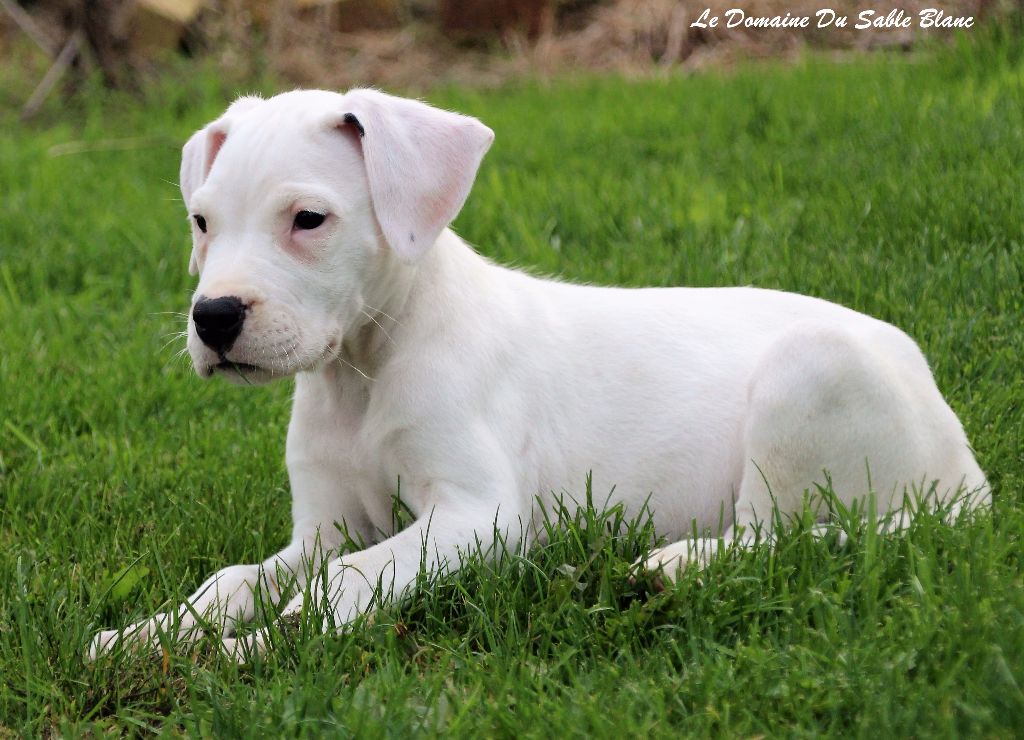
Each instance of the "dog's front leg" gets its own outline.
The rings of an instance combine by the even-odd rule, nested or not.
[[[255,610],[257,588],[262,586],[266,593],[273,593],[274,583],[260,564],[244,564],[226,567],[212,575],[174,611],[160,613],[120,630],[105,630],[96,634],[90,646],[89,656],[92,660],[102,653],[111,651],[119,644],[137,648],[158,648],[162,635],[181,644],[190,644],[202,637],[204,625],[229,631],[239,622],[251,618]]]
[[[272,604],[281,598],[282,578],[295,581],[301,589],[307,572],[320,566],[327,548],[333,544],[310,539],[295,542],[262,563],[234,565],[222,569],[211,576],[173,612],[160,613],[120,630],[104,630],[95,635],[88,654],[93,660],[100,654],[111,650],[120,642],[130,643],[132,647],[158,648],[162,634],[180,645],[191,645],[203,636],[206,627],[231,635],[237,627],[255,617],[260,590]]]
[[[195,643],[203,636],[206,627],[228,635],[255,616],[260,592],[272,605],[287,595],[282,589],[304,588],[308,573],[317,571],[340,544],[342,537],[337,524],[343,522],[362,522],[362,512],[353,510],[354,496],[339,496],[329,473],[313,468],[293,475],[293,535],[289,545],[261,563],[234,565],[221,569],[210,577],[173,611],[158,614],[120,630],[105,630],[96,634],[89,648],[89,657],[93,659],[121,643],[136,648],[157,649],[162,635],[183,646]]]
[[[365,550],[343,556],[328,563],[319,577],[314,576],[305,595],[301,593],[291,600],[282,612],[282,618],[298,615],[304,607],[325,611],[324,630],[348,624],[358,616],[409,592],[420,573],[437,574],[458,567],[461,554],[479,551],[487,553],[497,546],[518,546],[525,520],[521,512],[506,504],[466,506],[467,493],[463,499],[437,504],[405,530]],[[265,629],[241,638],[225,638],[224,650],[241,660],[254,651],[261,651],[267,646],[269,634]]]

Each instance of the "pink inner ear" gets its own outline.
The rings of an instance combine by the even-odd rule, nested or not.
[[[209,174],[215,159],[226,139],[226,132],[217,130],[209,132],[207,139],[207,149],[204,167],[204,180]]]

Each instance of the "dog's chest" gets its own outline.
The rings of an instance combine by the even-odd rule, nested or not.
[[[368,391],[355,379],[333,371],[298,376],[287,444],[287,461],[293,496],[299,503],[305,498],[325,496],[337,500],[339,508],[351,512],[361,510],[363,522],[375,533],[393,532],[398,495],[407,493],[397,472],[399,466],[389,430],[373,422],[373,415],[368,413]]]

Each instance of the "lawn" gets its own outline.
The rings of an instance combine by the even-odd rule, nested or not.
[[[496,91],[440,90],[429,101],[482,117],[498,135],[455,229],[493,258],[579,281],[633,285],[758,285],[818,295],[893,322],[919,340],[995,488],[994,513],[952,528],[925,517],[904,536],[879,537],[853,522],[849,544],[814,540],[798,525],[777,547],[724,557],[661,594],[627,578],[629,564],[657,536],[644,520],[616,528],[616,514],[568,505],[549,545],[495,562],[480,558],[339,636],[293,632],[264,660],[238,667],[204,645],[182,656],[82,660],[91,632],[132,622],[186,595],[208,574],[231,563],[257,562],[287,543],[290,499],[283,455],[290,385],[243,389],[197,379],[177,351],[189,292],[187,226],[176,185],[180,146],[189,133],[216,115],[239,90],[202,70],[152,83],[138,99],[107,95],[50,107],[29,127],[0,112],[0,611],[0,735],[160,729],[207,735],[318,734],[403,737],[416,732],[471,736],[696,735],[1007,736],[1024,732],[1024,366],[1024,245],[1024,68],[1017,41],[994,38],[941,50],[831,62],[820,58],[642,82],[598,78],[515,84]]]

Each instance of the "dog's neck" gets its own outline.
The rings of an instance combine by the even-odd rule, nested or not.
[[[389,253],[374,280],[367,286],[363,301],[361,321],[348,332],[343,342],[338,362],[370,382],[398,349],[404,335],[411,331],[423,331],[423,327],[413,328],[427,317],[442,323],[450,294],[475,290],[489,262],[448,229],[444,229],[430,250],[415,263],[410,264]],[[421,305],[432,305],[430,312],[417,310]]]

